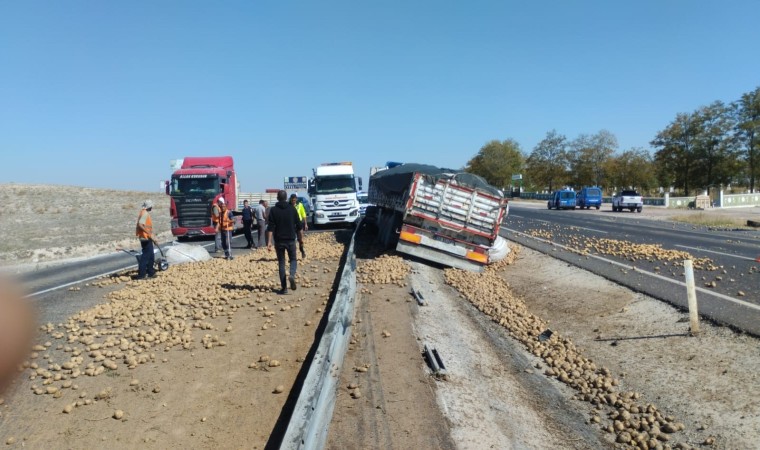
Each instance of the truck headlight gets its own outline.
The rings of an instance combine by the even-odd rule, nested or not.
[[[358,210],[355,209],[353,210],[349,213],[350,216],[354,216],[358,215]]]

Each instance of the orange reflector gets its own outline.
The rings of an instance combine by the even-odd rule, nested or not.
[[[399,238],[402,240],[415,243],[420,245],[421,240],[421,236],[416,234],[405,231],[401,231],[400,234]]]
[[[471,251],[467,251],[466,256],[466,258],[486,264],[488,260],[488,256],[485,254],[475,252]]]

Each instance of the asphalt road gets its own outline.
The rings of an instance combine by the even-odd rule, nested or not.
[[[68,317],[103,301],[104,289],[91,286],[87,286],[87,282],[107,275],[138,267],[136,257],[123,252],[108,254],[73,262],[68,262],[43,269],[20,274],[17,278],[21,283],[37,310],[39,323],[61,323]],[[234,235],[232,241],[232,254],[249,251],[243,248],[246,244],[244,234]],[[189,241],[184,243],[204,246],[213,250],[214,240],[207,238]],[[76,296],[69,295],[69,289],[82,289]],[[171,244],[162,244],[162,249]],[[156,253],[156,258],[160,258],[160,253]]]
[[[695,258],[708,258],[712,268],[695,269],[694,274],[700,315],[709,320],[760,336],[760,261],[760,232],[744,230],[718,230],[694,225],[642,218],[635,213],[625,212],[574,210],[549,210],[543,205],[513,205],[501,232],[504,237],[592,272],[637,291],[665,301],[683,309],[688,306],[682,266],[665,261],[662,257],[636,258],[638,253],[629,249],[614,255],[609,249],[618,243],[603,240],[622,241],[630,243],[660,245],[662,249],[687,252]]]

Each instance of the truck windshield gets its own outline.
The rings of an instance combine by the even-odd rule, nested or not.
[[[568,199],[575,198],[575,193],[573,192],[569,192],[565,191],[560,193],[560,198],[564,199]]]
[[[326,194],[347,193],[351,193],[356,191],[353,175],[332,175],[334,176],[318,177],[315,180],[315,190],[316,194]]]
[[[187,178],[172,177],[170,195],[216,195],[219,191],[219,181],[218,177]]]

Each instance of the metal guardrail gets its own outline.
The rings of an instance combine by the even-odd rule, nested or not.
[[[343,363],[351,333],[356,291],[356,258],[354,252],[354,245],[356,234],[359,229],[358,224],[352,237],[334,301],[328,317],[328,321],[297,401],[280,448],[292,450],[301,449],[324,449],[328,430],[335,404],[337,391]]]

